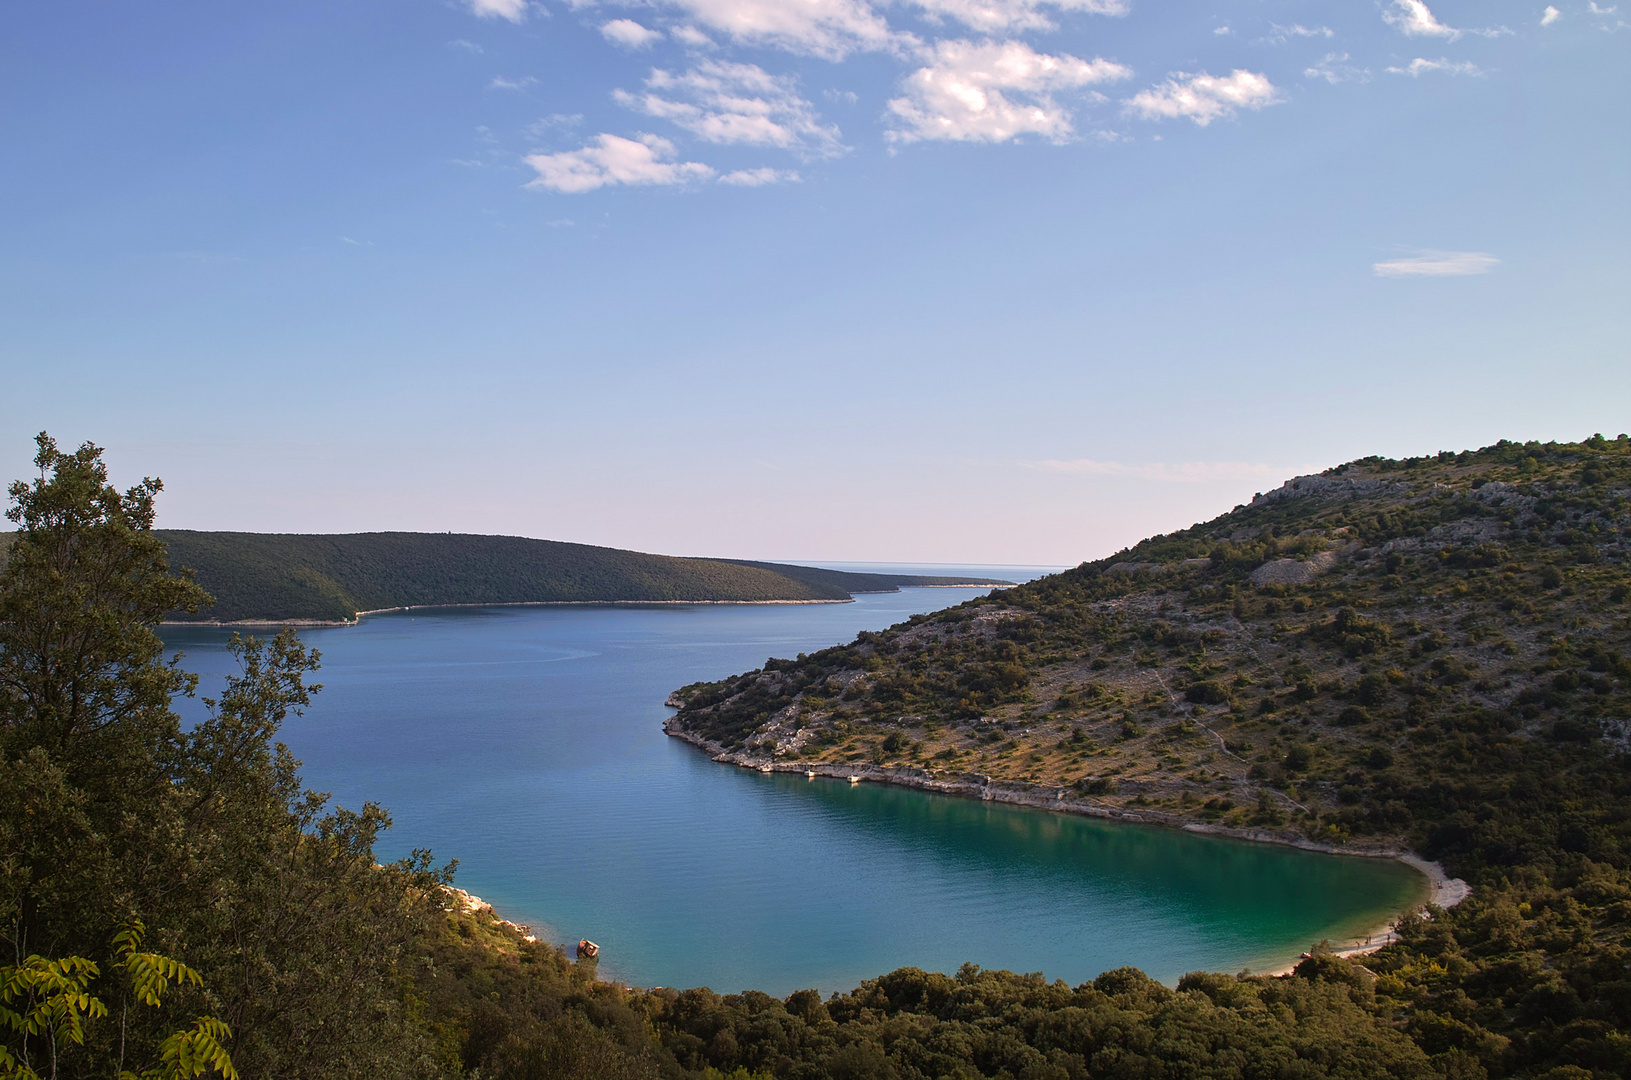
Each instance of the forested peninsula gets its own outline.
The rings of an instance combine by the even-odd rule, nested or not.
[[[360,613],[410,607],[497,604],[729,602],[843,602],[860,592],[893,591],[904,586],[1007,585],[998,579],[850,573],[770,563],[662,556],[595,546],[516,537],[398,532],[320,535],[155,530],[155,535],[167,545],[171,565],[190,570],[214,603],[198,613],[171,611],[168,620],[232,623],[340,623],[354,621]]]
[[[153,632],[169,611],[203,611],[211,597],[173,567],[154,522],[155,481],[116,491],[94,445],[66,453],[41,435],[38,480],[11,487],[14,534],[0,577],[0,1077],[459,1078],[466,1080],[1000,1080],[1487,1080],[1609,1080],[1631,1071],[1631,765],[1625,729],[1631,698],[1631,443],[1511,444],[1402,462],[1373,458],[1292,482],[1219,519],[1054,576],[731,679],[683,689],[674,730],[770,767],[821,761],[885,777],[952,776],[1114,811],[1360,847],[1404,844],[1474,883],[1466,902],[1403,920],[1397,941],[1356,963],[1316,945],[1288,977],[1194,972],[1166,987],[1127,967],[1074,987],[1033,972],[896,970],[834,996],[624,987],[451,890],[455,867],[424,852],[381,866],[373,844],[390,819],[383,807],[339,808],[304,787],[278,727],[311,703],[318,660],[291,630],[232,646],[241,666],[196,726],[185,729],[170,704],[195,685]]]

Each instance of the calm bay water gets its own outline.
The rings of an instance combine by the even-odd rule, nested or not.
[[[1080,981],[1127,963],[1169,982],[1185,971],[1278,966],[1318,939],[1352,937],[1422,898],[1423,878],[1397,862],[1330,856],[864,784],[772,775],[719,765],[660,731],[669,690],[831,644],[976,595],[975,589],[912,589],[840,605],[447,609],[369,617],[356,627],[306,630],[302,637],[324,655],[317,704],[282,731],[310,786],[353,808],[370,799],[390,808],[396,824],[378,848],[385,860],[421,846],[460,860],[458,883],[551,941],[591,938],[603,946],[601,973],[640,985],[709,985],[718,990],[848,990],[863,979],[906,964],[952,972],[964,961]],[[211,693],[230,666],[223,629],[166,627],[163,634]]]

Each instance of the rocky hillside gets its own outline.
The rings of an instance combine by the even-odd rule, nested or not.
[[[738,677],[678,690],[669,730],[739,764],[847,773],[1072,810],[1199,826],[1351,850],[1413,849],[1473,884],[1469,900],[1399,924],[1399,940],[1347,971],[1379,1029],[1404,1034],[1429,1058],[1428,1077],[1600,1080],[1631,1075],[1631,744],[1631,443],[1623,436],[1574,444],[1511,444],[1402,461],[1373,458],[1293,481],[1211,522],[1144,542],[1116,556]],[[1175,1065],[1163,1049],[1160,1065],[1123,1072],[1126,1056],[1076,1071],[980,1070],[986,1075],[1224,1075]],[[880,992],[883,1003],[867,1012],[891,1047],[929,1021]],[[1329,1059],[1329,1075],[1412,1073],[1358,1048]],[[1031,1049],[1051,1055],[1053,1023],[1023,1021]],[[1304,1075],[1302,1061],[1275,1070],[1237,1063],[1229,1076]],[[1171,1046],[1152,1032],[1141,1045]]]
[[[1352,846],[1410,844],[1434,852],[1480,847],[1471,838],[1593,776],[1626,741],[1631,710],[1631,564],[1631,444],[1623,438],[1564,445],[1512,444],[1402,461],[1368,458],[1286,484],[1221,517],[1045,579],[963,604],[810,656],[768,661],[762,670],[677,691],[671,731],[741,763],[790,768],[837,765],[904,782],[1158,820],[1193,822]],[[1552,843],[1580,849],[1609,842],[1591,822],[1552,815]]]

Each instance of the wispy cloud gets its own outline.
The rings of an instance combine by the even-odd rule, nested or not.
[[[489,88],[494,89],[521,90],[537,83],[537,78],[530,76],[524,76],[517,79],[511,79],[501,76],[495,76],[489,84]]]
[[[648,92],[642,94],[614,91],[614,99],[625,106],[671,122],[711,143],[772,146],[816,156],[831,156],[844,152],[837,127],[823,122],[810,102],[797,94],[792,76],[774,76],[756,65],[708,60],[680,74],[655,68],[646,82]]]
[[[1278,478],[1297,471],[1282,465],[1230,461],[1132,464],[1090,459],[1044,460],[1023,463],[1030,468],[1051,472],[1126,478],[1165,483],[1204,483],[1222,480],[1269,477]]]
[[[1373,264],[1373,272],[1379,277],[1420,277],[1467,276],[1485,274],[1494,270],[1501,263],[1498,258],[1488,253],[1424,250],[1412,255],[1384,261]]]
[[[714,47],[714,41],[703,32],[692,26],[683,25],[670,29],[670,36],[683,45],[693,48],[705,49]]]
[[[1599,29],[1611,33],[1627,28],[1628,24],[1617,16],[1618,5],[1599,6],[1594,0],[1589,0],[1587,7],[1588,12],[1600,19]]]
[[[1294,38],[1318,38],[1329,39],[1335,37],[1335,32],[1326,25],[1312,28],[1297,24],[1286,26],[1271,23],[1271,33],[1260,40],[1264,44],[1283,44]]]
[[[797,171],[776,169],[769,166],[753,169],[732,171],[719,177],[719,182],[733,186],[756,187],[780,183],[799,182],[801,178]]]
[[[1238,69],[1225,77],[1216,77],[1206,74],[1174,73],[1163,83],[1139,93],[1123,103],[1129,112],[1146,119],[1188,118],[1203,127],[1217,119],[1233,117],[1240,108],[1257,110],[1282,100],[1278,91],[1264,74]]]
[[[677,9],[699,24],[744,44],[775,46],[801,54],[837,61],[854,52],[883,50],[899,46],[904,38],[892,31],[882,16],[865,0],[719,0],[664,0],[667,6]]]
[[[1543,10],[1540,22],[1540,26],[1550,26],[1561,17],[1561,13],[1559,9],[1554,6],[1549,5]]]
[[[650,29],[631,19],[619,18],[600,25],[600,32],[608,41],[626,48],[635,49],[645,49],[665,36],[659,31]]]
[[[500,18],[516,23],[522,22],[526,16],[528,5],[526,0],[466,0],[467,6],[475,15],[485,18]]]
[[[541,118],[531,124],[528,129],[531,134],[537,135],[554,129],[575,127],[582,123],[584,117],[582,113],[572,114],[555,113]]]
[[[676,151],[673,143],[656,135],[640,134],[633,140],[602,133],[578,150],[550,154],[534,153],[523,160],[539,174],[526,187],[573,194],[586,192],[610,185],[646,186],[655,185],[674,185],[711,178],[715,170],[703,163],[675,161]]]
[[[1349,64],[1349,53],[1328,53],[1320,62],[1305,69],[1305,78],[1322,78],[1333,85],[1345,82],[1368,82],[1371,74],[1369,70],[1355,67]]]
[[[1129,9],[1125,0],[909,0],[912,5],[922,10],[932,21],[953,20],[981,33],[994,34],[1028,30],[1050,30],[1057,26],[1043,8],[1052,8],[1058,11],[1075,11],[1114,16],[1125,15]]]
[[[481,45],[463,39],[455,39],[447,43],[448,47],[457,50],[473,54],[482,54],[484,51]]]
[[[1071,111],[1052,97],[1055,93],[1080,90],[1092,84],[1128,78],[1132,70],[1120,64],[1099,58],[1088,61],[1069,55],[1042,55],[1020,41],[995,42],[939,41],[928,55],[930,63],[908,75],[903,82],[904,95],[888,102],[893,124],[886,137],[897,142],[932,140],[1004,142],[1029,133],[1060,142],[1073,134]]]
[[[1470,61],[1462,62],[1452,61],[1444,57],[1434,60],[1417,57],[1404,67],[1390,67],[1386,69],[1390,73],[1419,77],[1423,74],[1440,73],[1451,75],[1482,76],[1485,72]]]

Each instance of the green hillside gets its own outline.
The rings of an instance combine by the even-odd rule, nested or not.
[[[561,602],[786,601],[844,601],[855,591],[879,591],[920,584],[1001,584],[989,579],[856,575],[803,567],[662,556],[608,548],[514,537],[390,532],[334,535],[269,534],[156,530],[168,547],[171,566],[190,569],[215,599],[214,606],[194,616],[173,614],[176,619],[341,621],[354,618],[357,612],[409,606]]]
[[[1512,1075],[1564,1064],[1586,1070],[1567,1076],[1624,1075],[1631,1056],[1631,753],[1631,443],[1623,436],[1574,444],[1512,444],[1401,461],[1373,457],[1288,483],[1219,518],[1059,574],[721,682],[687,686],[669,729],[736,763],[793,767],[823,761],[882,778],[1173,824],[1196,824],[1353,850],[1411,847],[1474,883],[1474,897],[1437,921],[1407,926],[1406,942],[1370,960],[1382,1009],[1432,1054],[1453,1052],[1478,1075]]]
[[[1198,822],[1351,848],[1406,843],[1473,882],[1470,899],[1400,922],[1397,942],[1355,963],[1316,946],[1288,977],[1191,972],[1170,988],[1125,967],[1073,987],[1032,972],[895,970],[836,995],[626,988],[447,887],[454,872],[423,851],[383,866],[374,844],[391,819],[377,804],[344,810],[305,788],[279,726],[311,705],[318,659],[291,631],[230,646],[240,666],[191,726],[168,707],[193,681],[169,662],[154,627],[167,611],[200,603],[201,589],[168,573],[165,544],[152,533],[154,482],[115,492],[93,445],[67,456],[42,435],[39,481],[14,491],[20,530],[0,571],[0,1044],[0,1076],[214,1076],[455,1080],[1460,1080],[1611,1080],[1631,1075],[1631,617],[1631,442],[1507,445],[1404,462],[1370,459],[1291,483],[1222,518],[1053,577],[716,684],[686,687],[677,731],[745,762],[838,761],[879,778],[956,780],[1169,823]],[[797,725],[767,724],[783,708]]]
[[[768,570],[804,583],[814,588],[843,590],[847,594],[878,592],[892,592],[904,587],[940,587],[952,585],[1009,585],[1013,583],[995,578],[908,575],[842,571],[823,568],[742,560],[720,560],[739,566]]]

